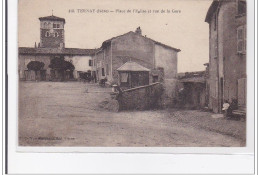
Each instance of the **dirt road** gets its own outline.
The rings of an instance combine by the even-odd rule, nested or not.
[[[244,146],[245,142],[245,122],[237,121],[226,121],[222,119],[211,119],[211,113],[196,111],[178,111],[173,109],[167,110],[145,111],[123,112],[114,112],[108,110],[110,104],[116,101],[111,101],[109,93],[111,88],[101,88],[96,85],[77,82],[20,82],[19,99],[19,145],[22,146],[134,146],[138,147],[143,146],[171,147],[180,146],[202,146],[206,147],[215,146]],[[224,129],[214,129],[216,124],[221,125]],[[234,130],[222,126],[226,124]]]

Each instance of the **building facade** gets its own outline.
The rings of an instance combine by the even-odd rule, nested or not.
[[[70,79],[80,79],[80,72],[86,72],[91,71],[91,64],[90,64],[92,57],[96,51],[95,49],[65,48],[65,32],[64,34],[65,19],[57,17],[52,15],[52,16],[43,17],[39,18],[40,22],[40,42],[33,47],[19,47],[18,54],[19,52],[18,59],[18,71],[20,80],[36,80],[38,75],[39,76],[38,80],[52,80],[54,79],[52,75],[53,71],[55,75],[55,70],[52,70],[49,66],[52,59],[57,58],[62,58],[67,61],[73,64],[75,68]],[[27,65],[32,61],[37,61],[45,64],[41,71],[39,75],[33,71],[28,71]],[[56,78],[60,79],[58,74]]]
[[[223,103],[227,99],[230,103],[233,99],[237,101],[240,108],[245,108],[246,104],[246,1],[242,0],[231,0],[227,1],[223,0],[214,0],[211,5],[207,13],[205,21],[209,24],[209,76],[207,81],[209,98],[209,108],[217,113],[221,111]]]
[[[105,78],[112,83],[118,83],[119,79],[119,75],[117,69],[121,66],[127,62],[131,61],[135,62],[148,69],[151,70],[149,80],[150,83],[159,81],[163,82],[166,88],[166,94],[170,97],[175,97],[175,89],[177,78],[177,55],[180,50],[166,45],[159,42],[153,40],[143,35],[139,26],[134,33],[131,31],[127,33],[110,39],[103,42],[101,48],[98,50],[93,58],[93,74],[95,74],[98,80]]]

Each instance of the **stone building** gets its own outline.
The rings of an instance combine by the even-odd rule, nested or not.
[[[101,48],[98,50],[93,58],[93,65],[92,74],[96,75],[98,80],[105,78],[111,83],[118,83],[119,79],[119,75],[117,69],[125,63],[130,61],[135,62],[140,65],[150,70],[149,83],[160,81],[164,84],[166,88],[166,92],[167,96],[171,97],[175,97],[175,89],[177,78],[177,55],[180,50],[151,39],[142,35],[141,27],[138,27],[135,32],[131,31],[122,35],[109,39],[103,42]]]
[[[79,72],[84,72],[91,71],[91,66],[89,63],[96,50],[94,49],[65,48],[65,33],[64,35],[65,20],[64,18],[60,18],[52,15],[52,16],[43,17],[39,18],[40,22],[40,42],[33,47],[19,47],[18,65],[19,77],[20,80],[35,80],[37,76],[33,71],[28,71],[27,66],[29,62],[34,61],[38,61],[44,63],[44,68],[40,72],[40,80],[51,80],[54,78],[50,75],[53,71],[55,75],[55,71],[48,67],[50,63],[53,58],[61,57],[70,62],[74,65],[75,69],[73,72],[73,79],[79,79]]]
[[[207,105],[207,97],[206,88],[207,90],[206,81],[206,72],[208,71],[199,71],[195,72],[192,72],[178,73],[178,81],[179,79],[178,88],[178,102],[177,106],[180,107],[188,108],[193,109],[202,109],[206,107]]]
[[[209,77],[207,81],[209,86],[209,108],[217,113],[222,111],[221,110],[224,100],[232,101],[233,99],[238,101],[238,105],[241,109],[245,109],[246,103],[246,1],[242,0],[231,0],[227,1],[223,0],[214,0],[208,10],[205,21],[209,24]]]

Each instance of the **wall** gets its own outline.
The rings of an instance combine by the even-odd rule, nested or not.
[[[158,83],[153,83],[155,84],[148,85],[130,89],[123,91],[123,93],[117,95],[117,99],[119,104],[119,110],[138,110],[155,109],[161,106],[161,99],[163,92],[162,84]]]
[[[65,56],[65,60],[67,61],[71,61],[75,68],[74,73],[73,71],[74,78],[78,79],[78,75],[77,71],[82,71],[84,72],[91,71],[91,66],[89,66],[89,60],[93,59],[92,58],[91,56]]]
[[[98,72],[97,76],[98,80],[102,79],[106,77],[109,80],[107,81],[112,81],[111,66],[111,46],[109,46],[96,53],[96,55],[94,57],[96,64],[95,69],[91,69]],[[102,68],[103,68],[105,73],[103,77],[102,73]]]
[[[212,18],[209,24],[210,33],[209,44],[210,48],[209,74],[209,78],[207,81],[209,85],[209,108],[216,112],[221,112],[221,106],[222,100],[227,100],[231,101],[232,97],[233,98],[237,99],[237,91],[238,87],[237,83],[239,78],[246,78],[246,55],[242,55],[237,53],[237,28],[242,25],[246,25],[246,16],[238,17],[237,14],[237,6],[236,1],[223,1],[220,6],[217,23],[217,28],[218,29],[214,30],[214,18]],[[224,83],[223,89],[221,89],[219,79],[223,77]],[[214,52],[216,41],[218,46],[217,53],[217,57],[214,56]],[[220,92],[223,91],[223,94]]]
[[[223,25],[220,27],[223,31],[223,36],[224,40],[223,44],[224,74],[224,99],[231,101],[234,97],[234,99],[238,99],[238,79],[245,78],[246,78],[246,55],[244,54],[242,55],[237,53],[237,29],[239,26],[246,25],[246,16],[238,17],[237,16],[237,9],[236,2],[228,2],[223,4],[221,9],[220,12],[223,13]]]
[[[49,80],[50,72],[50,68],[48,67],[50,63],[50,61],[53,57],[54,56],[46,55],[19,55],[18,62],[18,66],[19,78],[21,79],[25,79],[24,70],[28,70],[27,68],[27,64],[31,61],[39,61],[44,63],[44,68],[42,69],[46,70],[46,80]],[[82,71],[86,72],[89,70],[91,70],[91,68],[89,65],[89,61],[91,58],[91,56],[65,56],[65,60],[68,61],[70,61],[71,60],[73,65],[75,66],[75,69],[73,73],[74,74],[74,78],[78,78],[77,70],[78,71]]]
[[[51,58],[50,56],[40,55],[19,55],[18,61],[18,65],[19,77],[20,79],[24,79],[25,77],[24,70],[28,70],[27,68],[27,64],[31,61],[39,61],[44,63],[44,68],[42,69],[46,70],[46,74],[49,75],[50,73],[50,68],[48,67],[50,63]],[[48,79],[48,75],[46,78]]]
[[[209,78],[207,81],[210,86],[209,89],[209,109],[214,110],[212,111],[216,113],[219,111],[218,94],[218,58],[216,54],[215,53],[215,47],[217,47],[217,24],[215,29],[215,21],[214,14],[209,24]]]
[[[170,98],[175,98],[176,96],[177,72],[177,52],[172,49],[167,48],[157,44],[155,44],[155,65],[157,68],[162,67],[164,70],[164,81],[165,91],[165,95]]]
[[[47,31],[50,32],[50,30],[48,29],[41,29],[40,31],[41,43],[41,47],[52,48],[57,48],[61,46],[61,43],[63,48],[64,44],[63,46],[64,41],[64,37],[63,39],[64,34],[64,30],[62,29],[53,29],[55,30],[53,31],[58,33],[58,37],[51,36],[47,37],[45,35]]]
[[[64,47],[64,23],[60,21],[53,21],[43,20],[45,21],[41,21],[40,26],[40,41],[41,47],[56,47],[56,48],[61,46],[61,43]],[[58,33],[58,37],[51,36],[47,37],[45,35],[47,31],[50,32],[51,32],[52,28],[53,30],[53,32],[57,32]],[[58,28],[53,29],[53,24],[53,23],[58,24],[60,24],[60,28]],[[46,22],[47,26],[44,25]]]
[[[113,67],[112,68],[112,72],[113,78],[115,82],[118,82],[118,74],[117,69],[121,66],[126,62],[131,60],[149,69],[153,69],[154,67],[154,43],[150,40],[144,37],[139,35],[132,32],[130,32],[127,34],[119,37],[115,39],[113,39],[112,44],[112,58],[113,56],[112,63]]]

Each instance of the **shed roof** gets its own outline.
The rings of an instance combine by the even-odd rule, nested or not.
[[[52,16],[40,17],[39,19],[40,21],[44,20],[57,21],[63,21],[65,24],[65,20],[66,19],[62,18],[56,16],[50,15]]]
[[[130,61],[128,62],[127,62],[117,69],[117,71],[124,71],[133,72],[137,72],[150,71],[150,69],[148,69],[142,66],[135,62]]]
[[[64,49],[56,48],[42,48],[24,47],[19,47],[19,54],[28,55],[32,54],[35,55],[48,55],[53,54],[70,55],[85,55],[89,56],[94,54],[96,51],[96,49],[88,49],[70,48],[62,48]]]
[[[188,78],[185,78],[180,80],[180,82],[187,83],[205,83],[205,78],[203,77],[192,77]]]

